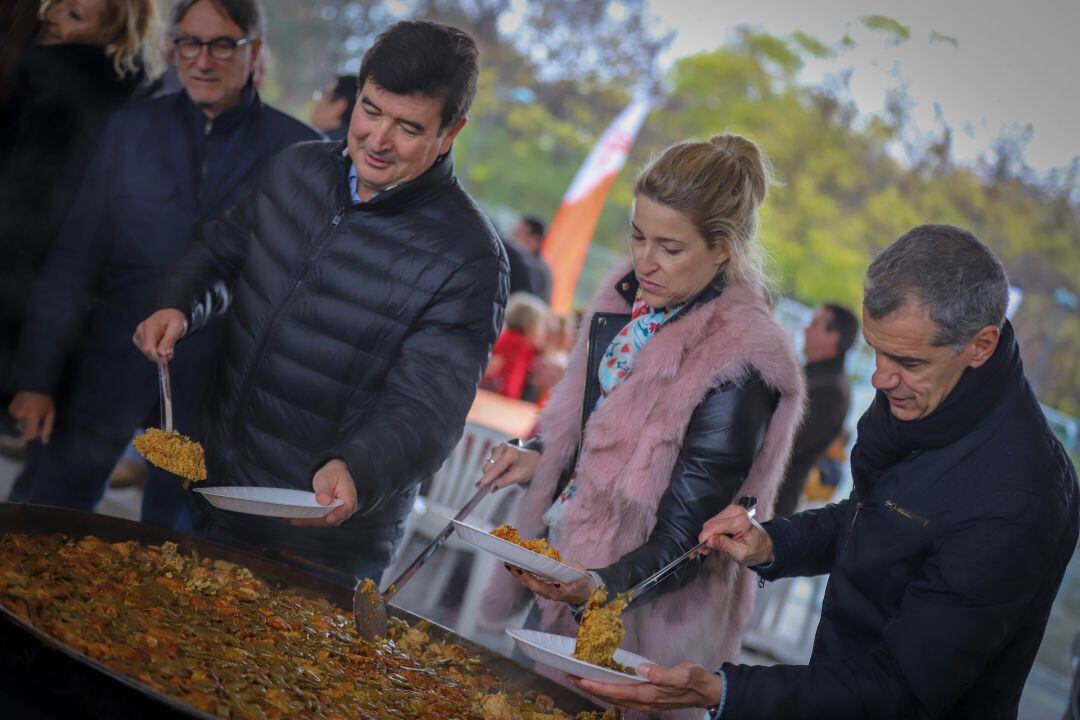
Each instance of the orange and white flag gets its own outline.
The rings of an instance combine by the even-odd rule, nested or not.
[[[588,248],[608,194],[650,109],[650,100],[640,99],[632,102],[613,121],[590,153],[564,197],[551,225],[543,245],[543,255],[551,267],[553,285],[551,306],[558,314],[572,311],[574,293],[587,253]]]

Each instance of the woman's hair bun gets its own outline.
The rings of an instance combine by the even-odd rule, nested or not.
[[[695,223],[709,247],[725,246],[731,254],[724,272],[730,277],[758,281],[764,279],[764,258],[756,239],[759,210],[771,181],[768,160],[753,141],[732,132],[713,136],[707,141],[686,141],[669,147],[643,170],[635,184],[635,193],[687,214]]]
[[[731,133],[725,133],[711,137],[709,143],[723,152],[723,155],[741,164],[747,185],[757,204],[761,204],[765,198],[771,175],[767,161],[756,144],[743,136]]]

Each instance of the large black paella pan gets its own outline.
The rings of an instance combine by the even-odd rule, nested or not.
[[[0,604],[0,716],[14,718],[209,718],[214,717],[109,667],[30,624]],[[149,547],[175,542],[182,551],[243,566],[274,588],[293,589],[300,595],[327,600],[339,609],[351,607],[351,589],[256,555],[201,539],[111,517],[62,509],[0,502],[0,537],[9,532],[39,537],[60,533],[75,538],[93,536],[109,543],[133,541]],[[506,658],[482,648],[444,628],[434,625],[427,631],[432,641],[460,645],[509,691],[538,691],[553,698],[557,707],[570,714],[597,707],[547,679],[526,670]],[[391,607],[391,616],[413,625],[421,619],[399,608]]]

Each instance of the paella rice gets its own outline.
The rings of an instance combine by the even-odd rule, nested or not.
[[[387,638],[370,643],[357,638],[352,618],[326,600],[269,585],[238,564],[201,556],[169,542],[149,547],[133,541],[109,543],[92,536],[74,538],[58,534],[32,535],[0,534],[0,603],[15,615],[111,670],[217,718],[352,720],[356,718],[408,720],[570,720],[550,698],[534,691],[522,692],[495,676],[462,646],[434,639],[423,622],[413,626],[392,618]],[[616,720],[618,713],[579,713],[578,720]]]
[[[505,524],[495,528],[489,532],[491,535],[510,542],[542,555],[558,562],[561,562],[561,555],[557,549],[549,545],[547,541],[539,538],[537,539],[525,540],[521,538],[516,528]]]
[[[184,488],[192,481],[206,480],[207,475],[204,450],[201,444],[175,431],[167,432],[158,428],[149,428],[133,439],[133,446],[141,455],[154,465],[184,478]]]
[[[573,658],[628,674],[635,674],[635,669],[617,663],[614,659],[614,653],[626,635],[621,616],[627,604],[625,595],[617,595],[615,599],[607,603],[607,590],[603,587],[598,587],[592,593],[587,603],[578,632]]]

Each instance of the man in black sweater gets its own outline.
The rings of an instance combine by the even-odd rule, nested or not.
[[[849,500],[757,525],[741,507],[731,506],[706,523],[701,536],[710,547],[755,570],[763,579],[830,574],[810,665],[758,667],[728,663],[713,672],[699,666],[642,667],[649,683],[615,687],[580,680],[583,688],[615,703],[640,708],[708,707],[712,718],[866,718],[934,718],[995,720],[1016,717],[1021,693],[1039,646],[1055,596],[1076,543],[1078,530],[1077,476],[1063,448],[1050,429],[1024,375],[1014,331],[1005,317],[1008,284],[1000,261],[969,232],[951,226],[930,225],[914,228],[875,259],[866,279],[863,320],[865,340],[876,351],[875,400],[860,421],[851,463],[855,487]]]

